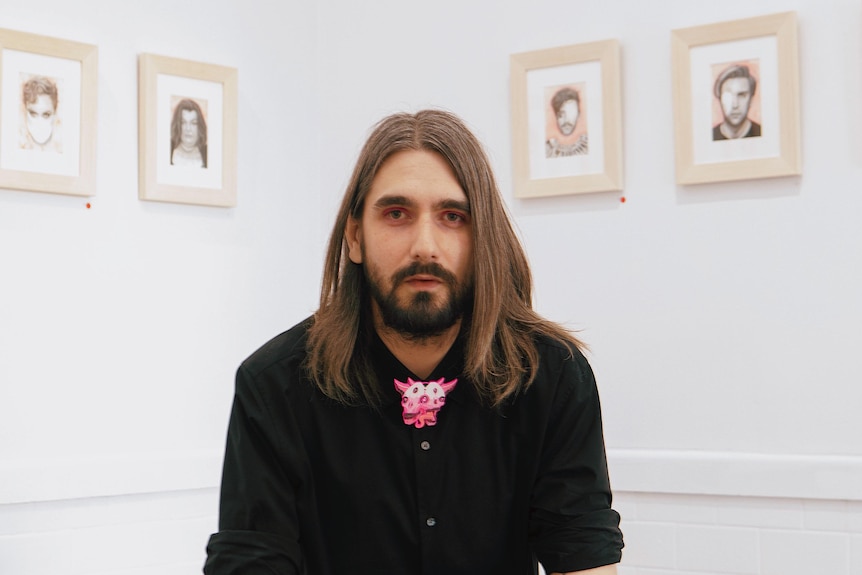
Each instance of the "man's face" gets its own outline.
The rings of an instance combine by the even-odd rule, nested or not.
[[[184,148],[191,149],[197,146],[199,137],[198,118],[197,112],[193,110],[181,110],[181,143]]]
[[[727,123],[734,127],[738,127],[744,122],[747,117],[751,101],[750,84],[748,78],[731,78],[723,82],[721,89],[721,105],[723,114]]]
[[[26,104],[26,122],[28,131],[35,142],[41,145],[46,144],[51,138],[53,134],[55,115],[55,110],[51,97],[45,94],[39,94],[35,101]]]
[[[571,99],[564,102],[557,114],[557,123],[561,133],[566,136],[572,134],[575,128],[579,115],[579,107],[578,102],[573,99]]]
[[[346,232],[350,260],[362,265],[370,288],[374,313],[386,326],[408,337],[423,337],[437,335],[456,324],[472,300],[472,234],[468,200],[448,163],[438,153],[409,150],[395,153],[387,159],[378,171],[365,198],[361,220],[350,219]]]

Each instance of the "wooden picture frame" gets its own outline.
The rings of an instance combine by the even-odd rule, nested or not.
[[[622,190],[622,133],[620,79],[620,48],[617,39],[593,42],[515,54],[510,56],[514,187],[516,197],[524,198]]]
[[[81,196],[95,196],[96,178],[97,89],[98,48],[93,45],[0,28],[0,187],[4,188]]]
[[[139,58],[139,198],[143,200],[226,207],[236,206],[237,124],[237,69],[151,54],[141,54]]]
[[[680,185],[797,175],[801,173],[799,106],[799,75],[796,13],[787,12],[675,30],[671,31],[675,122],[676,181]]]

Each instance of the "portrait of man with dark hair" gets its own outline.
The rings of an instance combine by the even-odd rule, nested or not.
[[[171,155],[170,164],[178,166],[207,168],[207,127],[205,117],[200,105],[194,99],[184,98],[177,103],[172,116],[171,127]]]
[[[56,80],[43,76],[31,76],[23,83],[21,92],[23,115],[19,131],[19,144],[21,149],[47,151],[62,153],[62,146],[59,131],[58,114],[59,92]]]
[[[718,74],[713,87],[713,93],[719,104],[722,116],[722,121],[713,126],[712,137],[714,141],[756,137],[761,137],[761,126],[749,117],[752,104],[756,92],[757,82],[748,65],[740,64],[733,64],[728,66]]]
[[[553,127],[549,127],[545,147],[545,154],[546,158],[562,157],[588,154],[588,139],[586,131],[582,128],[577,135],[576,130],[583,127],[585,120],[581,113],[581,95],[575,87],[565,86],[556,90],[550,99],[549,105],[555,119]]]

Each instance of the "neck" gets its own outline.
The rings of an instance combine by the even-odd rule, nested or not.
[[[725,137],[732,139],[739,138],[747,134],[751,126],[750,120],[746,118],[739,126],[735,128],[726,122],[722,124],[721,129]]]
[[[426,379],[433,371],[446,355],[457,338],[460,330],[461,322],[460,318],[452,327],[437,335],[419,338],[398,332],[385,325],[376,309],[374,309],[374,324],[376,332],[389,350],[403,365],[421,379]]]

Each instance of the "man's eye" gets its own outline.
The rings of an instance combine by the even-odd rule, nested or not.
[[[390,210],[385,214],[388,218],[397,220],[403,218],[404,214],[402,210],[397,209],[393,209],[391,210]]]
[[[445,220],[451,223],[456,223],[466,221],[466,217],[460,213],[454,212],[447,212],[444,216]]]

